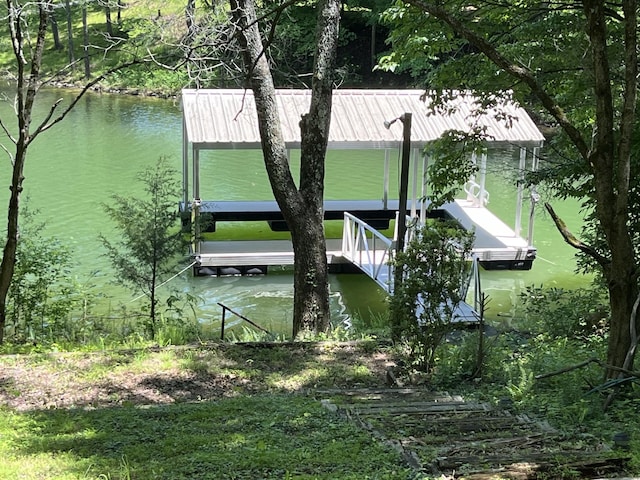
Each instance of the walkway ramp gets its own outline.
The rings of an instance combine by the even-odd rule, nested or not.
[[[391,264],[393,257],[395,246],[394,242],[360,219],[349,213],[345,213],[342,250],[343,257],[352,263],[373,280],[389,294],[393,294],[394,285],[393,268]],[[480,288],[479,279],[478,262],[474,260],[472,264],[472,270],[469,280],[473,282],[474,294],[474,307],[462,300],[455,308],[452,319],[452,323],[479,323],[479,293]],[[471,285],[469,282],[461,293],[462,298],[466,298]],[[418,310],[423,299],[418,298]]]

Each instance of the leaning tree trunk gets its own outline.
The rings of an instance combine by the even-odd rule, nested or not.
[[[302,143],[300,179],[300,189],[296,187],[291,173],[277,109],[274,84],[261,39],[253,0],[231,0],[232,16],[237,28],[236,35],[241,46],[256,104],[264,161],[274,196],[291,231],[294,251],[294,309],[293,336],[304,330],[323,331],[328,328],[330,317],[327,264],[323,222],[323,200],[324,164],[331,111],[332,75],[338,31],[339,9],[337,0],[326,0],[319,6],[316,60],[310,112],[302,118]]]

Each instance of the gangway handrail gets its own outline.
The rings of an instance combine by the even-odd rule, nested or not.
[[[471,283],[473,282],[473,309],[478,313],[480,306],[482,293],[480,276],[479,259],[477,255],[472,254],[470,259],[471,261],[471,266],[467,280],[462,286],[460,292],[460,296],[464,302],[465,301],[471,287]]]
[[[391,261],[393,253],[394,242],[362,220],[348,212],[344,212],[344,223],[342,243],[342,255],[351,261],[386,291],[390,292],[390,281],[392,281],[392,268]]]
[[[385,290],[389,294],[393,294],[393,266],[391,261],[395,253],[395,242],[352,214],[345,212],[342,245],[342,255],[359,268]],[[469,308],[474,319],[478,318],[481,299],[481,290],[479,268],[479,260],[477,255],[471,254],[471,264],[466,281],[461,285],[460,292],[461,303],[467,306],[460,311],[465,313]],[[466,299],[473,282],[474,293],[473,306],[467,304]],[[406,231],[408,236],[414,235],[421,225],[419,221]],[[385,248],[378,248],[380,243]],[[463,313],[464,317],[471,317]]]
[[[226,315],[226,311],[228,311],[245,321],[256,328],[270,335],[270,332],[266,329],[257,324],[251,320],[220,302],[216,303],[223,309],[222,313],[221,328],[220,340],[224,340],[225,321]]]

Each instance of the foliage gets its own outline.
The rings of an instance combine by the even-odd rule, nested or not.
[[[545,334],[552,338],[585,338],[595,334],[604,336],[608,319],[608,307],[606,299],[606,294],[601,287],[597,287],[568,290],[556,287],[528,286],[520,296],[520,303],[524,321],[523,328],[537,334]]]
[[[309,3],[292,4],[282,11],[280,6],[272,2],[265,2],[261,7],[260,14],[266,16],[272,22],[265,28],[273,28],[273,36],[269,39],[268,52],[275,82],[278,87],[310,88],[313,68],[313,57],[316,46],[314,36],[309,34],[316,29],[316,5]],[[335,73],[335,83],[340,86],[384,84],[385,75],[381,70],[374,71],[372,62],[376,61],[366,54],[388,49],[383,43],[385,28],[380,24],[379,13],[387,6],[383,1],[351,1],[343,2],[341,14]],[[377,34],[372,34],[372,24],[377,30]]]
[[[92,310],[97,300],[102,296],[90,279],[81,282],[70,274],[72,253],[57,239],[44,235],[46,224],[35,222],[39,212],[23,208],[21,215],[22,230],[17,250],[15,271],[8,295],[7,326],[7,340],[11,343],[49,344],[57,342],[85,343],[89,337],[99,333],[101,320],[92,316]]]
[[[465,132],[449,131],[436,141],[430,144],[427,151],[432,161],[428,167],[427,178],[431,191],[429,208],[434,209],[455,199],[460,189],[478,170],[477,165],[472,162],[470,154],[476,151],[478,146],[476,141]]]
[[[149,168],[139,174],[137,179],[143,183],[147,198],[129,198],[117,195],[112,196],[114,205],[104,205],[105,211],[116,225],[122,239],[114,243],[103,235],[100,237],[118,274],[116,280],[123,285],[131,286],[148,298],[148,312],[147,333],[152,338],[156,336],[158,317],[157,308],[159,304],[158,291],[163,279],[167,279],[170,274],[175,273],[180,262],[178,256],[185,251],[184,239],[178,226],[179,216],[177,209],[180,187],[175,171],[169,167],[165,159],[160,158],[154,167]],[[168,307],[175,304],[174,299],[168,298]]]
[[[526,334],[516,331],[505,332],[488,335],[485,342],[487,346],[482,378],[471,379],[474,366],[472,361],[477,344],[477,331],[460,331],[439,347],[437,355],[437,365],[429,379],[429,387],[438,390],[452,390],[467,397],[475,397],[495,404],[502,408],[506,405],[514,412],[545,419],[556,429],[573,442],[590,441],[595,436],[605,444],[611,444],[612,436],[619,431],[627,431],[633,439],[640,435],[640,429],[628,422],[640,402],[639,392],[636,384],[619,393],[617,401],[605,412],[602,405],[610,391],[589,393],[596,386],[600,385],[603,375],[602,369],[594,363],[582,368],[545,378],[538,377],[578,364],[594,357],[603,357],[606,352],[606,344],[600,336],[580,337],[554,337],[544,334]],[[632,447],[635,456],[638,452],[637,447]]]
[[[562,195],[578,195],[593,211],[591,232],[595,247],[574,241],[575,248],[590,256],[602,273],[608,290],[611,314],[607,362],[614,367],[629,366],[631,339],[628,326],[633,304],[638,293],[637,275],[638,251],[634,245],[640,225],[635,220],[638,207],[636,164],[637,125],[638,13],[635,2],[627,0],[610,4],[597,1],[582,2],[579,8],[560,2],[515,2],[498,6],[493,2],[478,2],[470,9],[465,1],[455,1],[437,3],[418,0],[407,0],[389,11],[387,19],[394,24],[395,55],[389,61],[389,66],[397,66],[413,56],[419,57],[423,73],[427,72],[431,88],[439,89],[446,82],[446,88],[504,91],[512,88],[516,99],[538,112],[537,118],[553,125],[564,158],[576,159],[554,173],[565,171],[564,178],[551,177],[549,183]],[[607,377],[618,376],[614,369],[608,369]]]
[[[59,331],[59,327],[69,313],[71,306],[69,299],[70,280],[69,276],[70,252],[56,239],[42,236],[44,225],[34,223],[37,213],[24,208],[22,215],[23,228],[18,244],[14,274],[8,294],[7,327],[12,341],[24,341],[37,342],[44,336],[54,336]]]
[[[101,84],[102,88],[140,93],[172,95],[188,84],[195,87],[238,86],[243,81],[237,67],[237,53],[228,36],[228,12],[225,3],[205,2],[194,6],[193,20],[194,36],[189,38],[187,17],[184,3],[171,0],[167,2],[145,2],[111,5],[112,33],[108,32],[105,20],[105,2],[101,0],[70,4],[71,31],[74,59],[82,59],[84,54],[82,23],[82,10],[86,5],[88,29],[88,51],[92,74],[99,75],[118,64],[135,60],[141,64],[108,76]],[[272,2],[261,4],[261,13],[267,19],[266,36],[274,26],[268,52],[277,86],[309,87],[315,41],[310,32],[315,31],[315,9],[309,4],[290,4],[284,9]],[[375,51],[385,50],[383,26],[379,24],[378,14],[385,5],[381,2],[367,2],[363,5],[351,1],[343,10],[344,21],[340,33],[340,51],[336,71],[339,85],[354,85],[361,81],[378,84],[390,76],[380,71],[373,72],[373,66],[363,51],[372,51],[371,41],[375,40]],[[54,4],[52,11],[59,28],[62,48],[57,49],[50,38],[43,59],[44,71],[58,83],[79,85],[82,81],[84,73],[78,62],[70,65],[66,24],[67,12],[63,3]],[[7,48],[0,48],[0,76],[13,76],[12,59],[3,54],[10,51],[9,36],[4,26],[0,24],[0,45]],[[370,24],[377,24],[377,38],[371,39]]]
[[[415,79],[435,90],[471,90],[475,92],[513,92],[514,99],[526,106],[538,124],[553,128],[543,151],[538,172],[531,172],[529,182],[548,186],[559,198],[575,197],[583,200],[587,214],[594,206],[592,171],[554,120],[531,92],[526,82],[516,81],[502,68],[498,68],[463,37],[442,24],[433,15],[424,15],[422,9],[408,3],[391,6],[383,15],[383,20],[391,29],[389,40],[393,51],[381,61],[380,68],[411,71]],[[585,138],[590,138],[595,116],[594,107],[593,77],[585,53],[589,51],[589,40],[584,34],[586,23],[582,10],[560,2],[544,3],[532,1],[505,3],[498,6],[491,2],[478,2],[473,9],[465,8],[465,2],[449,1],[446,8],[463,13],[460,18],[486,37],[501,54],[535,73],[540,84],[553,94],[562,110]],[[615,99],[621,101],[621,76],[624,68],[623,42],[616,40],[623,38],[619,7],[612,6],[607,27],[611,39],[608,48]],[[637,149],[633,149],[632,191],[636,191],[638,160]],[[594,215],[589,215],[586,227],[591,234],[587,238],[595,238]],[[640,197],[632,193],[632,205],[639,205]],[[599,242],[595,246],[607,249],[598,230]],[[640,224],[636,220],[632,224],[634,230],[640,232]],[[635,212],[639,209],[632,206],[628,211]]]
[[[443,220],[436,220],[418,230],[408,244],[404,252],[398,252],[394,261],[394,268],[403,270],[403,275],[401,285],[395,285],[390,305],[392,328],[396,333],[396,338],[403,338],[409,349],[409,364],[427,373],[433,368],[437,348],[443,340],[446,334],[454,328],[455,310],[463,299],[468,279],[469,259],[474,234],[467,232],[455,223]]]

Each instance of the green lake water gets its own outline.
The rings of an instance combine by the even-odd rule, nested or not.
[[[31,147],[25,170],[24,192],[32,209],[39,209],[39,219],[46,222],[46,235],[57,237],[73,251],[73,272],[81,282],[90,281],[110,297],[109,307],[133,300],[136,296],[113,284],[112,272],[97,235],[116,235],[102,208],[112,194],[133,195],[141,193],[141,185],[135,181],[136,174],[163,155],[181,173],[181,113],[178,101],[102,94],[88,94],[64,121],[41,135]],[[217,303],[221,302],[272,329],[286,332],[290,330],[293,294],[291,272],[274,272],[262,277],[192,277],[188,271],[171,282],[172,286],[196,295],[201,299],[197,315],[202,322],[218,323],[222,314]],[[588,279],[574,274],[575,264],[572,248],[564,243],[540,205],[536,214],[534,242],[539,255],[531,271],[481,271],[483,290],[492,298],[488,318],[509,317],[520,292],[529,284],[571,288],[587,284]],[[208,152],[201,157],[201,195],[203,199],[272,199],[259,151]],[[348,151],[329,151],[327,162],[326,197],[330,199],[381,198],[384,152]],[[355,315],[367,318],[385,310],[385,296],[372,280],[357,274],[331,275],[331,295],[333,318],[337,322]],[[487,188],[491,195],[489,207],[509,225],[513,225],[515,213],[515,180],[517,161],[515,152],[501,152],[489,159]],[[571,229],[578,233],[581,224],[577,203],[563,202],[553,204]],[[69,92],[52,90],[40,94],[35,122],[44,116],[55,99],[63,98],[63,106],[71,99]],[[0,169],[0,205],[6,205],[10,180],[10,161],[5,157]],[[8,125],[15,125],[11,104],[3,101],[0,105],[0,117]],[[397,185],[397,152],[393,152],[391,185]],[[249,237],[253,230],[266,226],[247,225],[243,227]],[[294,151],[292,165],[299,161]]]

